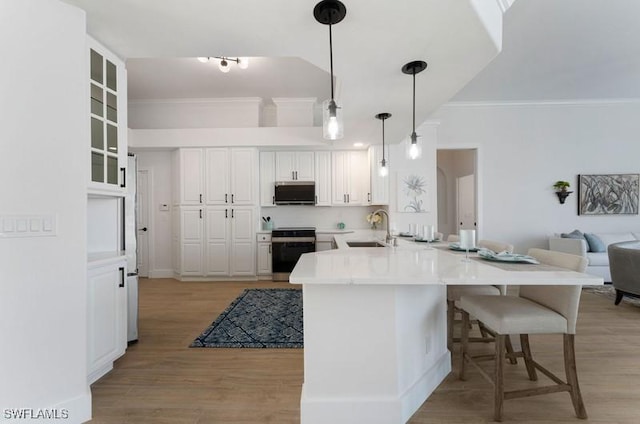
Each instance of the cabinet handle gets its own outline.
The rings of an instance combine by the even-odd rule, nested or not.
[[[231,209],[231,218],[234,218],[234,209]]]
[[[234,201],[234,194],[232,194],[231,197],[231,202],[233,205]]]
[[[343,203],[346,203],[346,194],[343,194]]]
[[[276,205],[275,204],[275,196],[272,196],[272,204]]]
[[[228,194],[225,193],[225,203],[228,203]]]
[[[202,209],[199,210],[199,216],[201,220],[202,218]]]
[[[202,194],[199,195],[199,200],[201,204],[203,203],[202,198]]]
[[[347,202],[348,203],[350,203],[350,194],[346,194]]]
[[[228,211],[229,210],[225,209],[225,218],[228,218]]]
[[[298,171],[295,171],[295,180],[298,180]]]
[[[294,171],[291,171],[292,175],[292,180],[295,180],[295,175]]]
[[[121,167],[120,169],[122,173],[122,181],[120,185],[121,188],[125,188],[126,186],[126,169],[125,167]]]
[[[123,267],[119,267],[120,277],[121,277],[119,287],[121,288],[125,287],[125,268]]]
[[[371,193],[369,193],[367,194],[368,198],[368,202],[370,203],[371,201]]]
[[[318,202],[318,197],[319,196],[315,195],[315,203],[313,204],[317,204]]]
[[[273,253],[272,252],[272,247],[270,243],[269,245],[269,254]]]

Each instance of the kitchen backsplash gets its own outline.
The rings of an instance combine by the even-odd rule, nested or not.
[[[367,229],[371,227],[366,220],[366,215],[379,207],[370,206],[354,207],[326,207],[304,206],[278,206],[271,208],[261,208],[261,217],[270,217],[274,228],[282,227],[301,226],[311,226],[315,227],[319,230],[332,229],[336,229],[339,222],[345,223],[345,229]]]

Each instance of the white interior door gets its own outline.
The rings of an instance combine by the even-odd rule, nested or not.
[[[457,178],[457,200],[458,222],[458,230],[463,229],[476,229],[476,219],[475,178],[474,174]]]
[[[137,259],[138,275],[144,277],[149,277],[149,224],[150,220],[149,197],[150,190],[149,183],[149,170],[138,170],[137,175],[137,180],[136,203],[137,207],[136,216],[137,242]]]

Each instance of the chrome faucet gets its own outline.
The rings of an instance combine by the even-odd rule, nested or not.
[[[383,209],[377,209],[377,210],[372,213],[372,214],[376,214],[381,213],[385,216],[386,220],[386,234],[385,241],[386,243],[390,243],[394,245],[395,238],[391,236],[390,231],[390,223],[389,216],[387,211]]]

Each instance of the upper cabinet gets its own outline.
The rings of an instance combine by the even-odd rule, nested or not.
[[[89,103],[90,121],[90,161],[91,167],[89,185],[89,193],[123,195],[125,191],[126,179],[127,147],[127,83],[126,70],[123,62],[97,42],[89,37],[88,42],[88,63],[89,75],[87,99]]]
[[[355,206],[369,205],[371,200],[369,161],[367,151],[334,151],[332,154],[332,205]]]
[[[177,173],[174,183],[174,203],[184,205],[257,205],[257,189],[258,169],[257,150],[253,148],[186,148],[177,150],[174,154],[174,168]]]
[[[265,207],[275,206],[275,183],[276,179],[275,164],[275,152],[264,151],[260,153],[260,206]]]
[[[370,204],[375,205],[389,205],[389,175],[385,176],[380,176],[379,171],[382,158],[382,146],[371,146],[369,149],[369,157],[371,182],[370,195]]]
[[[331,181],[332,177],[331,170],[331,152],[327,151],[322,151],[318,152],[315,152],[315,176],[316,206],[331,206]]]
[[[305,152],[276,152],[275,155],[276,181],[314,181],[315,176],[314,171],[314,152]]]

